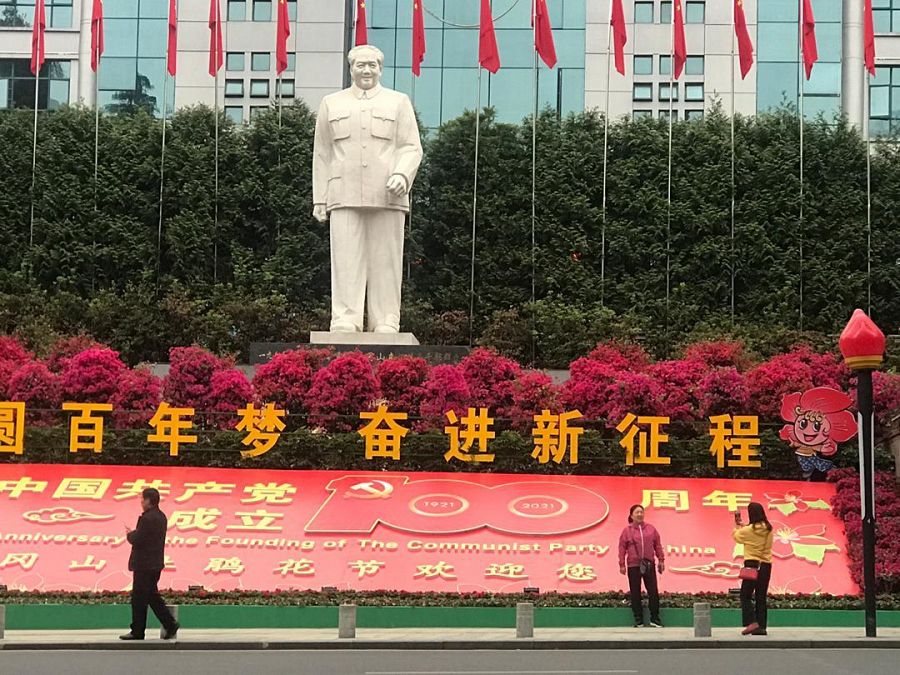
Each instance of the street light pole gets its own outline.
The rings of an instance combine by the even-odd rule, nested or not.
[[[876,612],[875,538],[874,461],[874,409],[872,373],[883,361],[886,341],[883,333],[873,321],[860,309],[856,309],[840,337],[840,348],[846,364],[857,373],[857,396],[859,443],[861,510],[863,537],[863,578],[865,601],[865,624],[867,637],[876,637],[877,627]]]

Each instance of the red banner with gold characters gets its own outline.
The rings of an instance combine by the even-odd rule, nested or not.
[[[140,492],[145,486],[158,488],[169,524],[166,563],[160,586],[181,590],[197,584],[209,590],[318,589],[326,585],[341,589],[467,592],[516,592],[528,587],[564,592],[623,590],[626,581],[619,573],[617,547],[631,504],[645,504],[647,521],[660,532],[667,562],[660,589],[675,592],[724,591],[737,586],[742,552],[732,541],[733,511],[754,500],[762,503],[775,529],[771,590],[775,593],[859,593],[849,574],[843,526],[830,510],[833,484],[790,481],[392,472],[296,471],[161,467],[0,464],[0,582],[10,588],[47,591],[122,590],[128,588],[126,525],[133,528],[140,511]]]

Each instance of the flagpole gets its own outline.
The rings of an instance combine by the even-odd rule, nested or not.
[[[666,248],[666,262],[665,277],[666,285],[665,308],[665,342],[667,353],[669,347],[670,313],[671,263],[671,204],[672,182],[673,111],[674,89],[674,38],[676,5],[672,1],[672,38],[670,52],[670,75],[668,129],[668,159],[667,182]]]
[[[612,33],[612,6],[614,0],[610,0],[610,15],[608,25],[606,56],[606,75],[604,121],[603,157],[601,223],[601,307],[605,307],[605,267],[606,261],[607,185],[608,148],[610,91],[610,64]]]
[[[475,134],[474,167],[471,243],[470,278],[470,306],[469,329],[469,345],[474,346],[474,312],[475,290],[475,262],[476,240],[477,195],[478,189],[478,169],[480,134],[480,124],[482,68],[479,63],[477,75]]]
[[[532,118],[531,189],[531,303],[532,307],[531,316],[532,321],[531,342],[531,363],[535,362],[536,353],[535,332],[535,319],[534,304],[536,300],[536,152],[537,130],[539,76],[538,65],[538,53],[535,48],[533,63],[533,114]]]
[[[735,29],[735,2],[732,2],[731,71],[731,105],[730,128],[731,160],[730,172],[731,188],[730,219],[730,313],[732,330],[735,324],[735,225],[736,197],[735,168],[735,124],[736,104],[735,87],[736,83],[735,72],[735,44],[736,40]]]
[[[215,70],[214,86],[214,164],[214,226],[213,231],[214,283],[217,282],[218,235],[219,182],[219,118],[218,95],[219,69]]]
[[[98,189],[98,168],[99,146],[99,73],[101,66],[101,55],[98,51],[97,58],[97,64],[94,81],[95,107],[95,132],[93,196],[95,220],[91,227],[92,233],[91,266],[91,288],[93,292],[95,282],[96,260],[96,216],[98,209],[97,199]]]
[[[157,286],[159,287],[161,276],[161,253],[163,218],[164,173],[165,155],[165,149],[167,125],[167,99],[168,79],[169,75],[167,66],[164,76],[164,87],[163,96],[162,119],[161,154],[160,165],[160,183],[158,217],[157,266]]]
[[[871,275],[872,265],[872,198],[871,175],[871,159],[870,106],[870,87],[871,75],[867,70],[864,102],[865,106],[865,121],[864,132],[866,136],[866,186],[867,208],[867,312],[871,317],[872,307],[872,279]]]
[[[35,78],[34,112],[33,135],[32,177],[31,184],[31,204],[30,215],[29,238],[29,248],[33,248],[34,232],[35,188],[36,182],[36,158],[38,127],[39,76],[42,64],[36,69]],[[43,35],[39,32],[39,41],[43,44]]]
[[[804,230],[804,103],[804,53],[803,36],[805,15],[803,0],[799,0],[799,30],[798,34],[799,46],[799,101],[798,105],[799,119],[799,212],[798,229],[799,293],[799,329],[803,331],[804,257],[804,248],[803,244]]]

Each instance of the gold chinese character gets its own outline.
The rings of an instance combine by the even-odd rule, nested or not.
[[[746,507],[752,499],[752,493],[731,493],[715,490],[703,498],[703,506],[727,507],[729,511],[733,512],[742,507]]]
[[[197,435],[180,433],[194,426],[189,418],[194,415],[194,408],[173,408],[163,401],[148,424],[155,430],[147,437],[147,441],[168,444],[170,456],[178,456],[180,444],[189,444],[197,442]]]
[[[245,570],[245,566],[239,558],[235,557],[229,558],[210,558],[209,563],[203,571],[215,574],[224,573],[229,573],[235,576],[239,576]]]
[[[122,500],[133,497],[141,496],[144,489],[149,488],[157,489],[163,497],[170,493],[171,486],[169,483],[159,480],[146,481],[145,479],[138,479],[136,480],[123,483],[122,487],[118,488],[116,495],[112,498],[115,500]]]
[[[373,560],[366,561],[360,560],[353,561],[347,564],[354,571],[358,573],[358,579],[362,579],[366,576],[374,576],[381,568],[385,566],[384,562]]]
[[[581,413],[576,410],[557,415],[545,409],[538,415],[533,415],[536,426],[531,432],[535,440],[535,444],[532,457],[538,459],[539,463],[546,464],[552,458],[555,463],[560,464],[569,450],[570,454],[569,464],[578,464],[578,437],[585,432],[582,427],[568,427],[569,422],[582,418]]]
[[[86,570],[90,569],[98,572],[103,570],[107,564],[107,560],[96,560],[94,555],[88,555],[84,561],[79,563],[79,562],[75,560],[71,561],[69,569],[72,571]]]
[[[657,509],[669,508],[679,512],[689,511],[689,493],[685,490],[656,490],[644,489],[641,503],[644,507],[651,506]]]
[[[761,467],[761,461],[753,458],[759,458],[758,448],[760,441],[758,434],[758,416],[738,415],[732,417],[729,413],[710,417],[711,427],[708,434],[713,438],[710,448],[710,454],[716,457],[718,469],[725,468],[726,452],[730,454],[728,458],[728,467],[744,467],[757,468]]]
[[[186,531],[195,529],[205,531],[210,531],[215,530],[216,526],[215,521],[222,513],[219,509],[202,507],[192,511],[181,511],[177,510],[173,512],[168,524],[169,529],[175,528],[180,531]]]
[[[511,579],[527,579],[528,575],[524,573],[525,566],[521,564],[505,563],[492,563],[485,569],[484,576],[489,577],[495,577]]]
[[[37,553],[7,553],[0,563],[0,570],[8,567],[17,566],[24,570],[30,570],[34,565],[39,557]]]
[[[596,579],[596,575],[592,566],[579,563],[575,564],[571,564],[567,563],[557,570],[559,580],[566,579],[573,581],[591,581]]]
[[[274,513],[270,513],[260,508],[253,512],[237,512],[234,514],[242,520],[242,525],[228,525],[225,530],[236,531],[282,531],[283,528],[279,525],[272,525],[276,520],[284,518],[284,514]],[[260,522],[253,522],[256,520]]]
[[[63,478],[52,497],[54,499],[91,499],[98,500],[102,499],[111,484],[111,479]]]
[[[245,487],[244,492],[252,496],[241,499],[242,503],[249,504],[264,502],[267,504],[288,504],[292,502],[293,498],[286,495],[296,494],[297,488],[289,484],[279,484],[271,482],[266,484],[259,483]]]
[[[307,576],[315,574],[314,562],[307,559],[289,559],[280,562],[274,571],[284,576],[290,574],[294,576]]]
[[[427,580],[433,579],[438,577],[450,580],[458,578],[454,573],[454,566],[443,561],[440,561],[436,564],[430,564],[418,565],[416,574],[414,574],[414,578],[422,577]]]
[[[190,482],[184,483],[184,493],[174,500],[180,503],[187,501],[198,494],[229,495],[235,488],[237,484],[218,483],[214,481],[208,481],[204,483]]]
[[[114,408],[110,403],[83,403],[67,402],[62,404],[62,410],[80,413],[70,418],[69,446],[70,452],[75,453],[81,450],[91,451],[98,454],[102,452],[103,438],[104,418],[94,413],[109,412]]]
[[[46,481],[33,481],[29,476],[25,476],[16,481],[0,481],[0,494],[8,491],[10,499],[17,499],[25,492],[42,493],[46,488],[48,484]]]
[[[468,412],[461,420],[463,428],[456,426],[460,421],[456,413],[452,410],[445,413],[450,425],[443,430],[450,436],[450,448],[444,455],[446,462],[454,458],[467,462],[493,462],[495,455],[487,453],[488,441],[496,437],[496,433],[489,429],[495,420],[488,416],[488,408],[479,408],[476,413],[476,408],[468,408]],[[479,452],[473,455],[468,454],[477,440]]]
[[[671,461],[671,457],[659,457],[660,445],[668,441],[668,435],[661,433],[661,427],[670,423],[669,417],[653,416],[637,416],[629,412],[616,428],[621,433],[627,432],[619,443],[626,451],[626,464],[630,466],[636,464],[655,464],[668,465]],[[638,450],[635,454],[635,436],[638,440]],[[648,425],[650,429],[641,429],[641,425]]]
[[[259,456],[271,450],[280,438],[281,433],[285,428],[284,418],[287,414],[285,410],[276,408],[274,404],[268,403],[261,409],[257,409],[251,402],[237,412],[240,418],[236,426],[237,431],[244,431],[248,434],[242,440],[242,445],[251,446],[251,450],[242,450],[241,455],[246,458]]]
[[[0,402],[0,453],[24,454],[25,402]]]
[[[362,412],[359,417],[364,420],[372,420],[357,432],[365,439],[365,459],[372,459],[378,457],[386,457],[396,460],[400,460],[400,453],[401,439],[406,436],[409,430],[396,422],[406,420],[408,416],[406,412],[388,412],[386,405],[380,404],[376,412]]]

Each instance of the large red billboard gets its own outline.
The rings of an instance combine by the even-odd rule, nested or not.
[[[263,590],[320,588],[514,592],[530,587],[567,593],[624,589],[617,562],[617,543],[631,504],[646,504],[646,519],[660,531],[667,562],[660,589],[674,592],[725,591],[738,585],[741,551],[732,541],[733,510],[752,500],[762,502],[775,528],[772,592],[858,593],[849,575],[843,526],[831,513],[832,484],[784,481],[392,472],[295,471],[155,467],[0,464],[0,584],[30,590],[120,590],[128,588],[126,525],[133,527],[140,512],[140,489],[155,486],[164,494],[161,507],[169,519],[167,562],[160,587]]]

